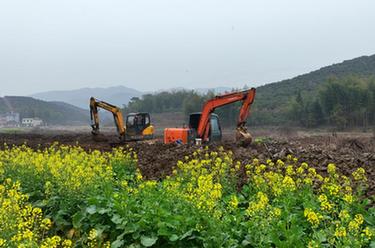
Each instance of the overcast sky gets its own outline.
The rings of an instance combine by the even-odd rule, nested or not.
[[[43,91],[73,89],[84,87],[104,87],[122,85],[146,91],[176,87],[210,87],[223,86],[236,87],[245,85],[255,86],[296,76],[347,59],[375,53],[375,1],[371,0],[262,0],[256,1],[240,0],[117,0],[0,0],[0,95],[25,95]]]

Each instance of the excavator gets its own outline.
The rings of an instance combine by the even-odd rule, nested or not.
[[[201,112],[189,114],[189,126],[180,128],[166,128],[164,131],[164,144],[173,143],[180,143],[185,144],[194,143],[194,142],[198,144],[221,140],[222,134],[218,115],[213,113],[216,108],[220,107],[240,101],[242,101],[242,105],[239,114],[236,130],[236,139],[239,144],[245,146],[249,145],[252,140],[251,134],[247,131],[246,124],[246,120],[250,113],[251,106],[254,100],[256,92],[255,88],[243,91],[230,93],[217,96],[205,102]]]
[[[154,128],[150,120],[150,114],[145,112],[129,113],[126,117],[126,121],[125,126],[122,112],[118,107],[103,101],[97,99],[91,96],[90,101],[90,112],[92,132],[93,135],[99,135],[99,121],[98,108],[101,108],[110,112],[113,114],[115,125],[121,141],[133,141],[140,140],[153,139],[154,132]]]

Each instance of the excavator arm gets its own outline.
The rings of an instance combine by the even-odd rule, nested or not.
[[[256,91],[254,87],[249,90],[238,92],[231,93],[215,97],[209,100],[204,104],[201,115],[197,131],[197,137],[202,138],[205,142],[208,138],[210,124],[209,126],[210,115],[216,108],[233,103],[238,101],[242,101],[242,105],[240,111],[237,123],[237,133],[236,138],[243,143],[251,143],[251,135],[247,131],[245,126],[246,120],[250,113],[251,104],[253,103],[255,96]]]
[[[92,125],[91,124],[92,129],[92,133],[95,135],[99,133],[99,123],[98,108],[101,108],[106,110],[112,113],[113,115],[115,124],[121,139],[125,136],[125,130],[123,116],[121,111],[118,107],[103,101],[98,100],[91,96],[90,101],[90,114]]]

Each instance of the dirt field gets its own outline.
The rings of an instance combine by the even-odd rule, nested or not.
[[[262,138],[262,142],[254,143],[249,147],[245,148],[235,145],[231,137],[232,131],[228,129],[225,133],[223,142],[219,144],[211,144],[209,148],[214,149],[219,145],[228,150],[232,150],[236,160],[242,161],[244,165],[256,157],[263,161],[269,158],[275,160],[279,158],[284,159],[287,154],[292,154],[315,168],[323,174],[327,173],[325,167],[328,163],[334,162],[341,172],[347,175],[360,166],[366,169],[369,182],[369,189],[367,194],[373,196],[375,192],[375,139],[371,133],[341,133],[334,136],[329,133],[286,132],[278,130],[269,131],[254,130],[252,135],[256,138]],[[77,132],[57,130],[16,133],[0,133],[0,148],[3,148],[3,144],[16,145],[26,144],[35,149],[49,146],[55,142],[71,145],[79,145],[88,150],[93,149],[108,151],[117,146],[125,146],[118,143],[116,135],[112,132],[105,133],[102,137],[94,139],[88,130],[81,130]],[[168,145],[163,145],[160,135],[157,140],[145,142],[132,142],[127,144],[138,153],[140,169],[145,177],[151,179],[160,179],[170,174],[177,161],[192,153],[198,147],[172,144]]]

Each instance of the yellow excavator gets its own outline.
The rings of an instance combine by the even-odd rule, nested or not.
[[[121,141],[135,141],[140,140],[153,139],[154,133],[154,128],[151,122],[150,118],[150,114],[146,112],[130,113],[126,116],[126,126],[124,123],[123,115],[119,107],[113,105],[95,98],[91,96],[90,101],[90,112],[92,132],[93,135],[99,135],[99,121],[98,108],[101,108],[110,112],[113,114],[115,125]]]

